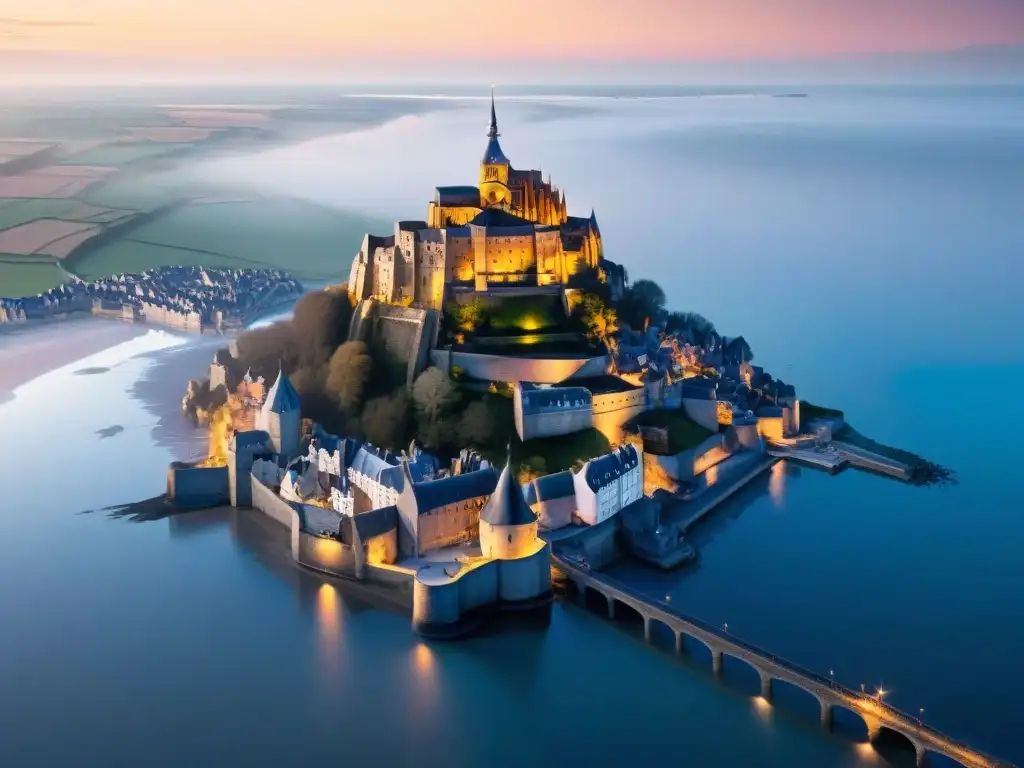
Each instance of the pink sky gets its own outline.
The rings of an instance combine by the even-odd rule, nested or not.
[[[855,53],[942,50],[977,44],[1024,43],[1024,0],[517,0],[512,3],[449,0],[135,0],[0,0],[0,49],[64,51],[188,59],[225,56],[253,59],[321,60],[331,58],[450,60],[455,59],[721,59],[808,58]]]

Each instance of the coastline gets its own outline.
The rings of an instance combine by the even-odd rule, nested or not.
[[[48,372],[129,340],[143,335],[154,328],[150,326],[103,319],[83,314],[79,316],[57,321],[11,325],[0,330],[0,403],[12,399],[17,388]]]

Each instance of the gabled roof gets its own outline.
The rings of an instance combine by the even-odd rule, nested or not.
[[[634,445],[628,444],[610,453],[588,462],[584,470],[586,483],[595,492],[614,481],[624,474],[634,469],[639,465],[640,457]]]
[[[537,522],[537,516],[530,508],[525,501],[521,487],[512,476],[510,470],[512,462],[510,456],[498,479],[493,492],[481,512],[480,520],[495,526],[514,526],[531,524]]]
[[[530,485],[537,502],[541,502],[575,496],[575,489],[572,472],[568,470],[537,478]]]
[[[417,504],[419,514],[425,514],[452,503],[489,495],[494,491],[497,478],[493,470],[489,468],[421,483],[414,482],[412,488]]]
[[[300,398],[288,379],[281,370],[277,379],[267,394],[266,400],[263,409],[265,413],[282,413],[301,410]]]

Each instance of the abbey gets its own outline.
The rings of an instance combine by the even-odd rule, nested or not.
[[[412,304],[426,308],[442,309],[448,288],[486,292],[495,288],[567,286],[573,276],[593,269],[600,274],[604,266],[601,236],[594,212],[587,218],[568,216],[564,193],[543,180],[539,170],[514,170],[500,145],[493,95],[487,147],[481,162],[479,186],[438,187],[428,207],[427,221],[398,221],[391,236],[366,235],[350,270],[349,289],[354,300],[372,299],[393,304]]]

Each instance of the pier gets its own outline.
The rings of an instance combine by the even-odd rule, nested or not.
[[[587,590],[594,590],[606,599],[610,619],[615,619],[617,604],[627,605],[643,619],[645,639],[650,641],[653,622],[659,622],[674,633],[676,652],[682,652],[684,636],[697,640],[710,650],[714,674],[720,674],[725,656],[741,660],[756,670],[761,682],[761,696],[770,701],[773,681],[780,680],[801,689],[814,696],[819,705],[822,728],[831,729],[834,708],[842,708],[857,714],[866,725],[869,741],[873,742],[886,730],[896,733],[914,748],[917,766],[926,766],[929,753],[941,754],[969,768],[1013,768],[1012,764],[981,752],[923,724],[919,718],[905,713],[868,694],[850,689],[829,678],[805,669],[698,619],[683,614],[668,604],[638,592],[602,574],[581,569],[553,553],[552,563],[566,575],[585,598]]]
[[[794,460],[806,464],[834,473],[850,466],[874,472],[905,481],[911,479],[911,469],[907,465],[876,453],[839,441],[834,441],[824,446],[772,442],[767,451],[774,458]]]

